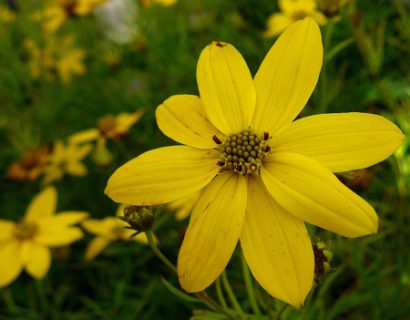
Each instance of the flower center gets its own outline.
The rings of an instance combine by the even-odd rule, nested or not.
[[[116,125],[116,120],[114,116],[110,115],[107,115],[98,120],[98,125],[97,125],[100,132],[104,135],[108,134],[109,132],[115,129]]]
[[[21,223],[18,223],[14,232],[14,234],[18,239],[23,240],[29,239],[33,237],[37,232],[38,231],[38,227],[36,224],[24,222],[19,222]]]
[[[216,163],[224,169],[231,170],[242,175],[253,174],[259,174],[261,166],[265,157],[271,149],[268,143],[269,137],[269,133],[257,134],[251,129],[247,129],[235,134],[231,134],[223,141],[219,140],[218,136],[214,136],[213,139],[219,145],[217,149],[221,152],[221,159]]]

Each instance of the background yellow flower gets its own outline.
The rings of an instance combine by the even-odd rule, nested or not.
[[[84,236],[80,228],[72,226],[86,218],[88,214],[84,212],[72,211],[61,212],[55,216],[57,201],[57,193],[54,187],[48,187],[35,197],[28,207],[23,220],[18,223],[5,220],[0,220],[0,287],[7,286],[16,279],[23,269],[33,277],[37,279],[43,278],[47,273],[51,264],[51,255],[49,247],[56,247],[68,245]]]
[[[120,218],[124,216],[124,211],[125,205],[120,205],[117,210],[116,217],[107,217],[101,220],[91,219],[82,222],[82,226],[86,231],[97,236],[89,243],[85,253],[85,258],[88,260],[92,260],[108,246],[111,242],[120,241],[136,241],[145,244],[149,244],[145,233],[143,232],[133,237],[136,231],[128,228],[131,226],[126,222],[120,219]]]

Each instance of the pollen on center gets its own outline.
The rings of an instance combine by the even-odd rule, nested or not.
[[[269,139],[269,133],[257,134],[251,129],[247,129],[235,134],[231,134],[222,141],[216,136],[212,136],[217,145],[217,149],[221,154],[217,164],[222,167],[222,170],[230,170],[245,176],[249,174],[260,174],[260,168],[266,155],[271,149],[268,143]]]

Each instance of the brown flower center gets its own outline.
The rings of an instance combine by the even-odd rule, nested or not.
[[[24,221],[17,224],[14,234],[18,239],[23,240],[30,239],[34,237],[38,230],[38,226],[36,224],[25,222]]]
[[[110,132],[114,130],[116,126],[116,120],[114,116],[110,115],[107,115],[103,117],[98,121],[98,128],[102,135],[106,135]]]
[[[231,134],[222,142],[216,135],[212,139],[221,146],[216,147],[221,153],[221,159],[216,163],[225,169],[230,170],[243,175],[251,174],[259,174],[261,166],[265,157],[271,149],[268,143],[269,139],[269,133],[257,134],[251,129],[247,129],[235,134]]]

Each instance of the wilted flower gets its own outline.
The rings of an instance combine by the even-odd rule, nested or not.
[[[56,141],[52,151],[48,157],[48,164],[44,170],[44,174],[43,183],[48,184],[54,181],[59,180],[63,177],[66,173],[75,176],[82,176],[86,175],[88,171],[86,166],[81,162],[92,150],[92,145],[88,144],[80,146],[75,144],[70,144],[64,145],[62,141]]]
[[[50,151],[50,147],[43,147],[38,149],[28,149],[23,155],[20,161],[12,164],[9,168],[7,177],[12,180],[23,181],[34,180],[38,178],[42,174],[45,167],[47,163],[47,156]]]
[[[265,32],[265,36],[270,37],[278,35],[294,22],[301,20],[307,17],[311,17],[319,24],[325,24],[327,21],[326,17],[319,11],[317,9],[317,4],[315,0],[279,0],[279,7],[282,12],[273,14],[268,18],[267,25],[267,29]]]
[[[83,234],[80,228],[72,226],[86,218],[88,214],[84,212],[72,211],[61,212],[55,216],[57,200],[57,193],[54,187],[48,187],[35,197],[28,207],[23,220],[17,224],[13,222],[5,220],[0,220],[0,287],[6,286],[15,280],[19,275],[23,269],[33,277],[37,279],[43,278],[49,270],[51,263],[51,255],[49,247],[56,247],[65,246],[82,238]]]
[[[85,257],[88,260],[92,260],[108,246],[111,242],[120,241],[129,241],[133,240],[145,244],[149,244],[145,233],[140,233],[135,236],[133,236],[136,232],[135,230],[131,229],[128,223],[121,219],[124,215],[125,205],[120,205],[117,210],[116,217],[107,217],[101,220],[92,219],[84,221],[82,225],[85,230],[97,236],[91,241],[86,250]]]
[[[179,253],[177,267],[180,284],[187,292],[200,292],[210,285],[224,270],[239,240],[246,260],[256,280],[273,296],[299,307],[312,286],[314,275],[314,256],[312,246],[304,221],[348,237],[357,237],[378,232],[378,218],[373,208],[365,201],[342,184],[332,172],[341,172],[367,167],[385,159],[402,143],[403,135],[399,128],[383,117],[362,113],[325,114],[294,120],[306,104],[318,80],[323,58],[323,51],[319,27],[313,19],[307,18],[290,26],[271,48],[253,79],[244,59],[232,45],[222,42],[213,42],[202,51],[197,65],[197,79],[200,97],[189,95],[176,95],[166,100],[156,111],[158,127],[169,137],[185,145],[160,148],[146,152],[122,166],[109,178],[105,193],[115,201],[140,206],[168,203],[201,192],[192,212],[188,228]]]

